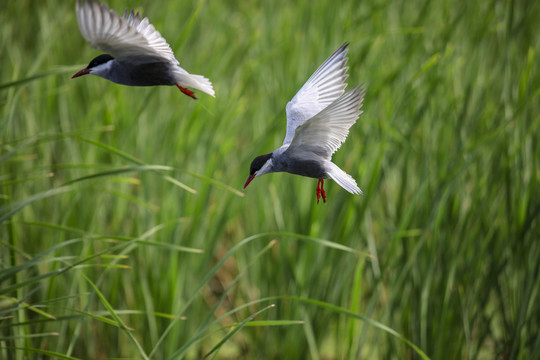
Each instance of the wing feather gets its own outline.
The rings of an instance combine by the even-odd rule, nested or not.
[[[127,10],[122,17],[105,5],[93,0],[78,0],[76,6],[78,24],[82,35],[90,44],[92,48],[101,50],[111,55],[120,61],[129,57],[139,58],[143,61],[154,58],[160,58],[169,61],[174,64],[179,64],[167,42],[148,20],[132,10],[129,14]]]
[[[348,59],[346,56],[348,43],[344,43],[341,47],[336,50],[313,74],[293,98],[286,106],[287,120],[287,130],[285,139],[283,145],[290,144],[298,127],[321,111],[342,95],[347,85],[345,82],[348,76],[347,73],[348,68],[345,65]]]
[[[362,112],[361,109],[365,92],[361,85],[350,90],[336,100],[322,111],[298,127],[290,145],[286,151],[292,154],[307,151],[314,152],[326,159],[330,159],[332,155],[341,145],[346,139],[348,135],[350,127],[354,124]]]

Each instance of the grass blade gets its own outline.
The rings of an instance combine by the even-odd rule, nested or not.
[[[89,312],[76,309],[73,309],[73,311],[87,316],[99,321],[115,327],[120,329],[124,329],[128,331],[133,331],[134,329],[124,325],[124,324],[117,322],[119,321],[112,320],[103,316],[99,315],[93,314]],[[120,313],[119,311],[115,311],[115,313]]]
[[[144,359],[148,359],[148,357],[141,346],[130,331],[131,329],[125,325],[114,309],[99,290],[95,284],[89,279],[84,275],[82,275],[94,290],[101,302],[109,312],[115,321],[119,324],[119,328],[123,330],[128,337],[134,344],[138,350],[140,355]]]
[[[171,171],[174,169],[168,166],[156,165],[141,165],[143,166],[126,167],[115,169],[94,174],[86,176],[81,177],[67,182],[63,185],[70,185],[74,183],[86,180],[109,176],[115,176],[121,174],[130,172],[149,171]]]
[[[141,166],[148,166],[144,162],[132,156],[109,145],[104,144],[97,141],[91,140],[80,136],[76,137],[80,140],[91,144],[127,160]],[[154,171],[159,175],[163,177],[164,179],[185,190],[194,194],[198,192],[197,191],[175,179],[167,175],[163,174],[159,171]]]
[[[258,315],[263,312],[271,308],[276,307],[274,306],[276,305],[272,304],[258,311],[247,318],[243,321],[236,327],[232,330],[216,345],[209,352],[203,356],[203,360],[209,357],[214,352],[219,350],[224,343],[249,322]]]
[[[14,347],[14,349],[18,350],[27,351],[25,352],[40,354],[45,355],[49,358],[53,359],[72,360],[81,360],[78,358],[74,357],[63,354],[56,352],[41,349],[31,348],[18,347]]]
[[[63,66],[50,71],[48,71],[34,75],[21,79],[5,83],[0,85],[0,91],[4,90],[31,82],[37,80],[47,77],[52,76],[63,74],[71,73],[80,69],[80,66]]]
[[[25,200],[12,204],[0,208],[0,213],[4,213],[0,217],[0,223],[5,221],[21,210],[26,206],[40,200],[46,199],[50,197],[68,192],[73,190],[73,188],[68,186],[63,186],[58,188],[50,189],[34,195]]]
[[[381,323],[350,311],[341,307],[328,303],[322,301],[294,296],[285,296],[281,297],[275,297],[272,299],[285,299],[297,301],[313,305],[329,310],[349,316],[356,319],[361,320],[397,338],[405,343],[409,346],[424,360],[428,360],[429,358],[421,349],[405,337],[397,332],[391,328]]]

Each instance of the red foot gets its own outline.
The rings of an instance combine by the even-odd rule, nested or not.
[[[326,203],[326,194],[323,187],[324,185],[324,179],[319,179],[318,182],[316,192],[317,198],[317,202],[318,204],[321,196],[322,194],[323,202]]]
[[[189,96],[194,99],[197,99],[193,91],[190,90],[181,86],[178,84],[175,85],[180,89],[180,91],[188,96]]]

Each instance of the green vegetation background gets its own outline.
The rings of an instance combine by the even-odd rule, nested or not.
[[[96,56],[77,30],[74,1],[5,1],[0,19],[0,359],[202,358],[285,359],[415,359],[540,359],[540,219],[540,2],[521,0],[510,1],[428,0],[398,1],[187,1],[109,0],[109,6],[120,13],[131,6],[143,12],[170,43],[181,64],[190,72],[210,77],[216,89],[216,99],[199,92],[199,101],[191,100],[172,87],[139,88],[120,86],[92,76],[70,80],[70,76]],[[352,196],[331,181],[327,182],[328,204],[315,204],[316,180],[285,174],[273,174],[258,178],[242,193],[251,158],[279,147],[285,134],[285,105],[313,72],[339,45],[349,40],[350,87],[365,82],[364,112],[333,160],[355,178],[365,195]]]

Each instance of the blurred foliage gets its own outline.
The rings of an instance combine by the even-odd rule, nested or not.
[[[513,1],[316,1],[111,1],[107,4],[121,14],[129,6],[143,12],[171,45],[184,69],[211,78],[216,90],[216,99],[201,93],[195,102],[172,87],[141,88],[120,86],[92,76],[69,79],[100,52],[91,49],[78,32],[74,1],[8,1],[0,15],[0,312],[0,359],[68,358],[200,358],[214,349],[218,358],[284,358],[295,359],[418,358],[422,352],[432,359],[540,358],[539,322],[540,256],[540,71],[539,2]],[[242,197],[238,192],[247,177],[251,158],[279,147],[285,134],[285,106],[317,67],[344,41],[349,41],[349,87],[365,82],[364,112],[333,161],[354,177],[365,195],[354,197],[329,180],[327,205],[315,203],[315,179],[275,173],[255,179]]]

